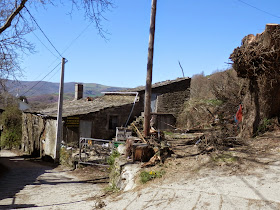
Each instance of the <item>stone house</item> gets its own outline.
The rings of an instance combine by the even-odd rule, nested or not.
[[[191,78],[178,78],[174,80],[169,80],[162,82],[156,83],[152,85],[151,108],[152,119],[155,128],[162,130],[169,129],[173,129],[176,123],[176,119],[182,110],[183,105],[185,101],[189,99],[190,93],[190,86]],[[140,97],[140,101],[144,104],[145,90],[145,86],[129,89],[129,91],[134,91],[138,92]]]
[[[67,145],[72,144],[77,146],[80,137],[103,139],[111,139],[115,134],[115,128],[118,127],[124,126],[128,120],[129,114],[135,101],[135,95],[106,95],[96,98],[90,102],[84,99],[69,101],[65,101],[63,107],[63,140]],[[43,156],[47,155],[53,158],[55,150],[57,105],[52,107],[36,112],[24,112],[23,117],[23,124],[22,129],[23,133],[22,138],[22,145],[23,151],[38,156]],[[141,111],[137,97],[131,116],[136,116],[140,115]]]
[[[63,117],[63,141],[68,144],[78,145],[79,139],[81,137],[100,139],[112,139],[115,135],[116,127],[125,126],[139,116],[144,110],[144,103],[145,87],[139,87],[120,92],[115,92],[107,93],[103,96],[92,99],[83,99],[83,86],[76,84],[75,91],[75,99],[72,101],[64,101],[62,117]],[[49,156],[53,158],[55,153],[57,105],[53,105],[43,110],[31,111],[24,111],[23,115],[22,138],[22,148],[24,152],[38,156]],[[170,128],[170,125],[175,125],[176,117],[182,106],[189,96],[190,78],[181,78],[158,83],[152,85],[152,112],[156,119],[157,128],[163,129]]]

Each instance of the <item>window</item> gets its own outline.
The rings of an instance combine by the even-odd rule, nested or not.
[[[117,126],[118,128],[118,116],[109,116],[109,129],[111,130],[115,130],[116,128]]]

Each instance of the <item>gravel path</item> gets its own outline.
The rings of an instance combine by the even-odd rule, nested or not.
[[[0,151],[0,169],[2,170],[1,165],[9,170],[0,174],[0,209],[15,209],[19,208],[32,209],[80,209],[84,210],[101,208],[111,210],[115,210],[124,209],[128,210],[165,209],[179,210],[186,209],[229,210],[233,209],[258,210],[280,210],[280,133],[274,139],[275,146],[271,146],[265,151],[270,151],[269,155],[256,155],[252,160],[257,163],[257,167],[249,173],[231,174],[221,172],[218,168],[202,170],[194,176],[188,171],[188,167],[184,168],[183,164],[193,164],[188,160],[177,165],[181,159],[171,160],[178,168],[175,172],[171,171],[162,178],[149,182],[130,191],[118,193],[105,197],[100,197],[102,194],[101,186],[97,184],[93,184],[93,180],[89,180],[79,179],[61,168],[25,160],[8,151]],[[262,142],[269,144],[268,140],[262,139],[256,145]],[[267,146],[260,146],[259,151],[263,151]],[[196,161],[194,156],[192,161]],[[258,148],[254,148],[254,152]],[[248,166],[244,164],[243,167]]]
[[[161,184],[161,182],[156,181],[148,187],[140,190],[135,190],[126,192],[114,198],[109,198],[105,201],[106,205],[105,209],[111,210],[116,209],[138,210],[143,209],[179,209],[177,210],[186,209],[222,209],[226,210],[235,209],[261,210],[265,209],[280,210],[280,160],[270,165],[267,169],[257,171],[255,175],[241,176],[221,176],[213,172],[211,175],[197,179],[190,180],[182,178],[174,183],[164,183],[163,179]]]
[[[82,181],[75,177],[70,175],[68,170],[64,170],[46,165],[24,160],[23,158],[16,157],[14,153],[4,150],[0,151],[0,170],[3,165],[9,170],[0,176],[0,209],[15,209],[19,208],[36,209],[93,209],[95,206],[95,202],[89,200],[99,193],[101,189],[98,185],[90,183],[90,180]]]

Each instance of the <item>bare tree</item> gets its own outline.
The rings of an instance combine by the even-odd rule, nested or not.
[[[37,1],[33,0],[0,0],[0,92],[4,87],[4,83],[7,78],[11,78],[16,79],[22,73],[18,64],[21,58],[22,53],[30,53],[34,52],[34,45],[25,39],[25,35],[29,33],[36,28],[33,26],[33,20],[27,15],[25,7],[36,6],[42,6],[48,4],[52,4],[56,1],[48,0],[41,0]],[[113,8],[113,0],[71,0],[73,9],[84,10],[85,18],[94,23],[98,32],[101,37],[105,38],[106,32],[102,25],[102,21],[107,19],[102,15],[107,11]]]

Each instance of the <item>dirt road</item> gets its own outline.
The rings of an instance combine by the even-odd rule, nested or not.
[[[82,180],[70,174],[68,170],[63,170],[50,165],[42,164],[32,161],[28,161],[18,157],[13,152],[2,150],[0,153],[0,169],[5,168],[5,172],[0,176],[0,209],[16,209],[20,208],[35,209],[91,209],[95,208],[95,201],[87,202],[96,195],[101,192],[101,187],[97,184],[93,184],[93,180]]]
[[[101,185],[95,184],[95,180],[77,178],[73,172],[52,166],[24,160],[7,151],[1,151],[0,162],[8,171],[0,174],[0,209],[13,209],[17,208],[34,209],[95,209],[99,208],[111,210],[128,209],[134,210],[141,209],[214,209],[220,209],[229,210],[234,209],[263,210],[280,210],[280,131],[269,136],[264,136],[259,139],[252,139],[250,144],[229,150],[219,156],[203,155],[193,156],[188,148],[194,147],[185,143],[180,158],[170,158],[163,165],[145,169],[150,170],[164,169],[166,173],[163,177],[141,185],[134,189],[126,192],[121,192],[108,196],[100,197],[103,193]]]
[[[215,176],[214,173],[212,175],[194,180],[187,180],[183,178],[175,183],[156,182],[148,187],[141,190],[137,190],[126,192],[114,198],[110,198],[105,203],[108,205],[104,209],[132,209],[134,210],[147,209],[211,209],[215,210],[222,209],[227,210],[234,209],[263,210],[267,209],[278,210],[280,209],[280,166],[278,161],[277,166],[273,166],[262,176],[223,176]]]
[[[166,173],[163,178],[155,180],[131,191],[125,192],[117,196],[107,198],[105,209],[129,209],[133,210],[142,209],[179,209],[209,209],[213,210],[220,209],[229,210],[233,209],[260,210],[280,210],[280,132],[276,132],[257,138],[246,141],[246,145],[235,148],[218,155],[213,154],[209,154],[194,156],[190,155],[193,146],[184,144],[185,142],[184,138],[181,143],[177,139],[175,144],[184,145],[184,153],[180,155],[186,157],[171,159],[160,167],[146,169],[153,170],[164,169]],[[177,148],[182,152],[182,146]]]

